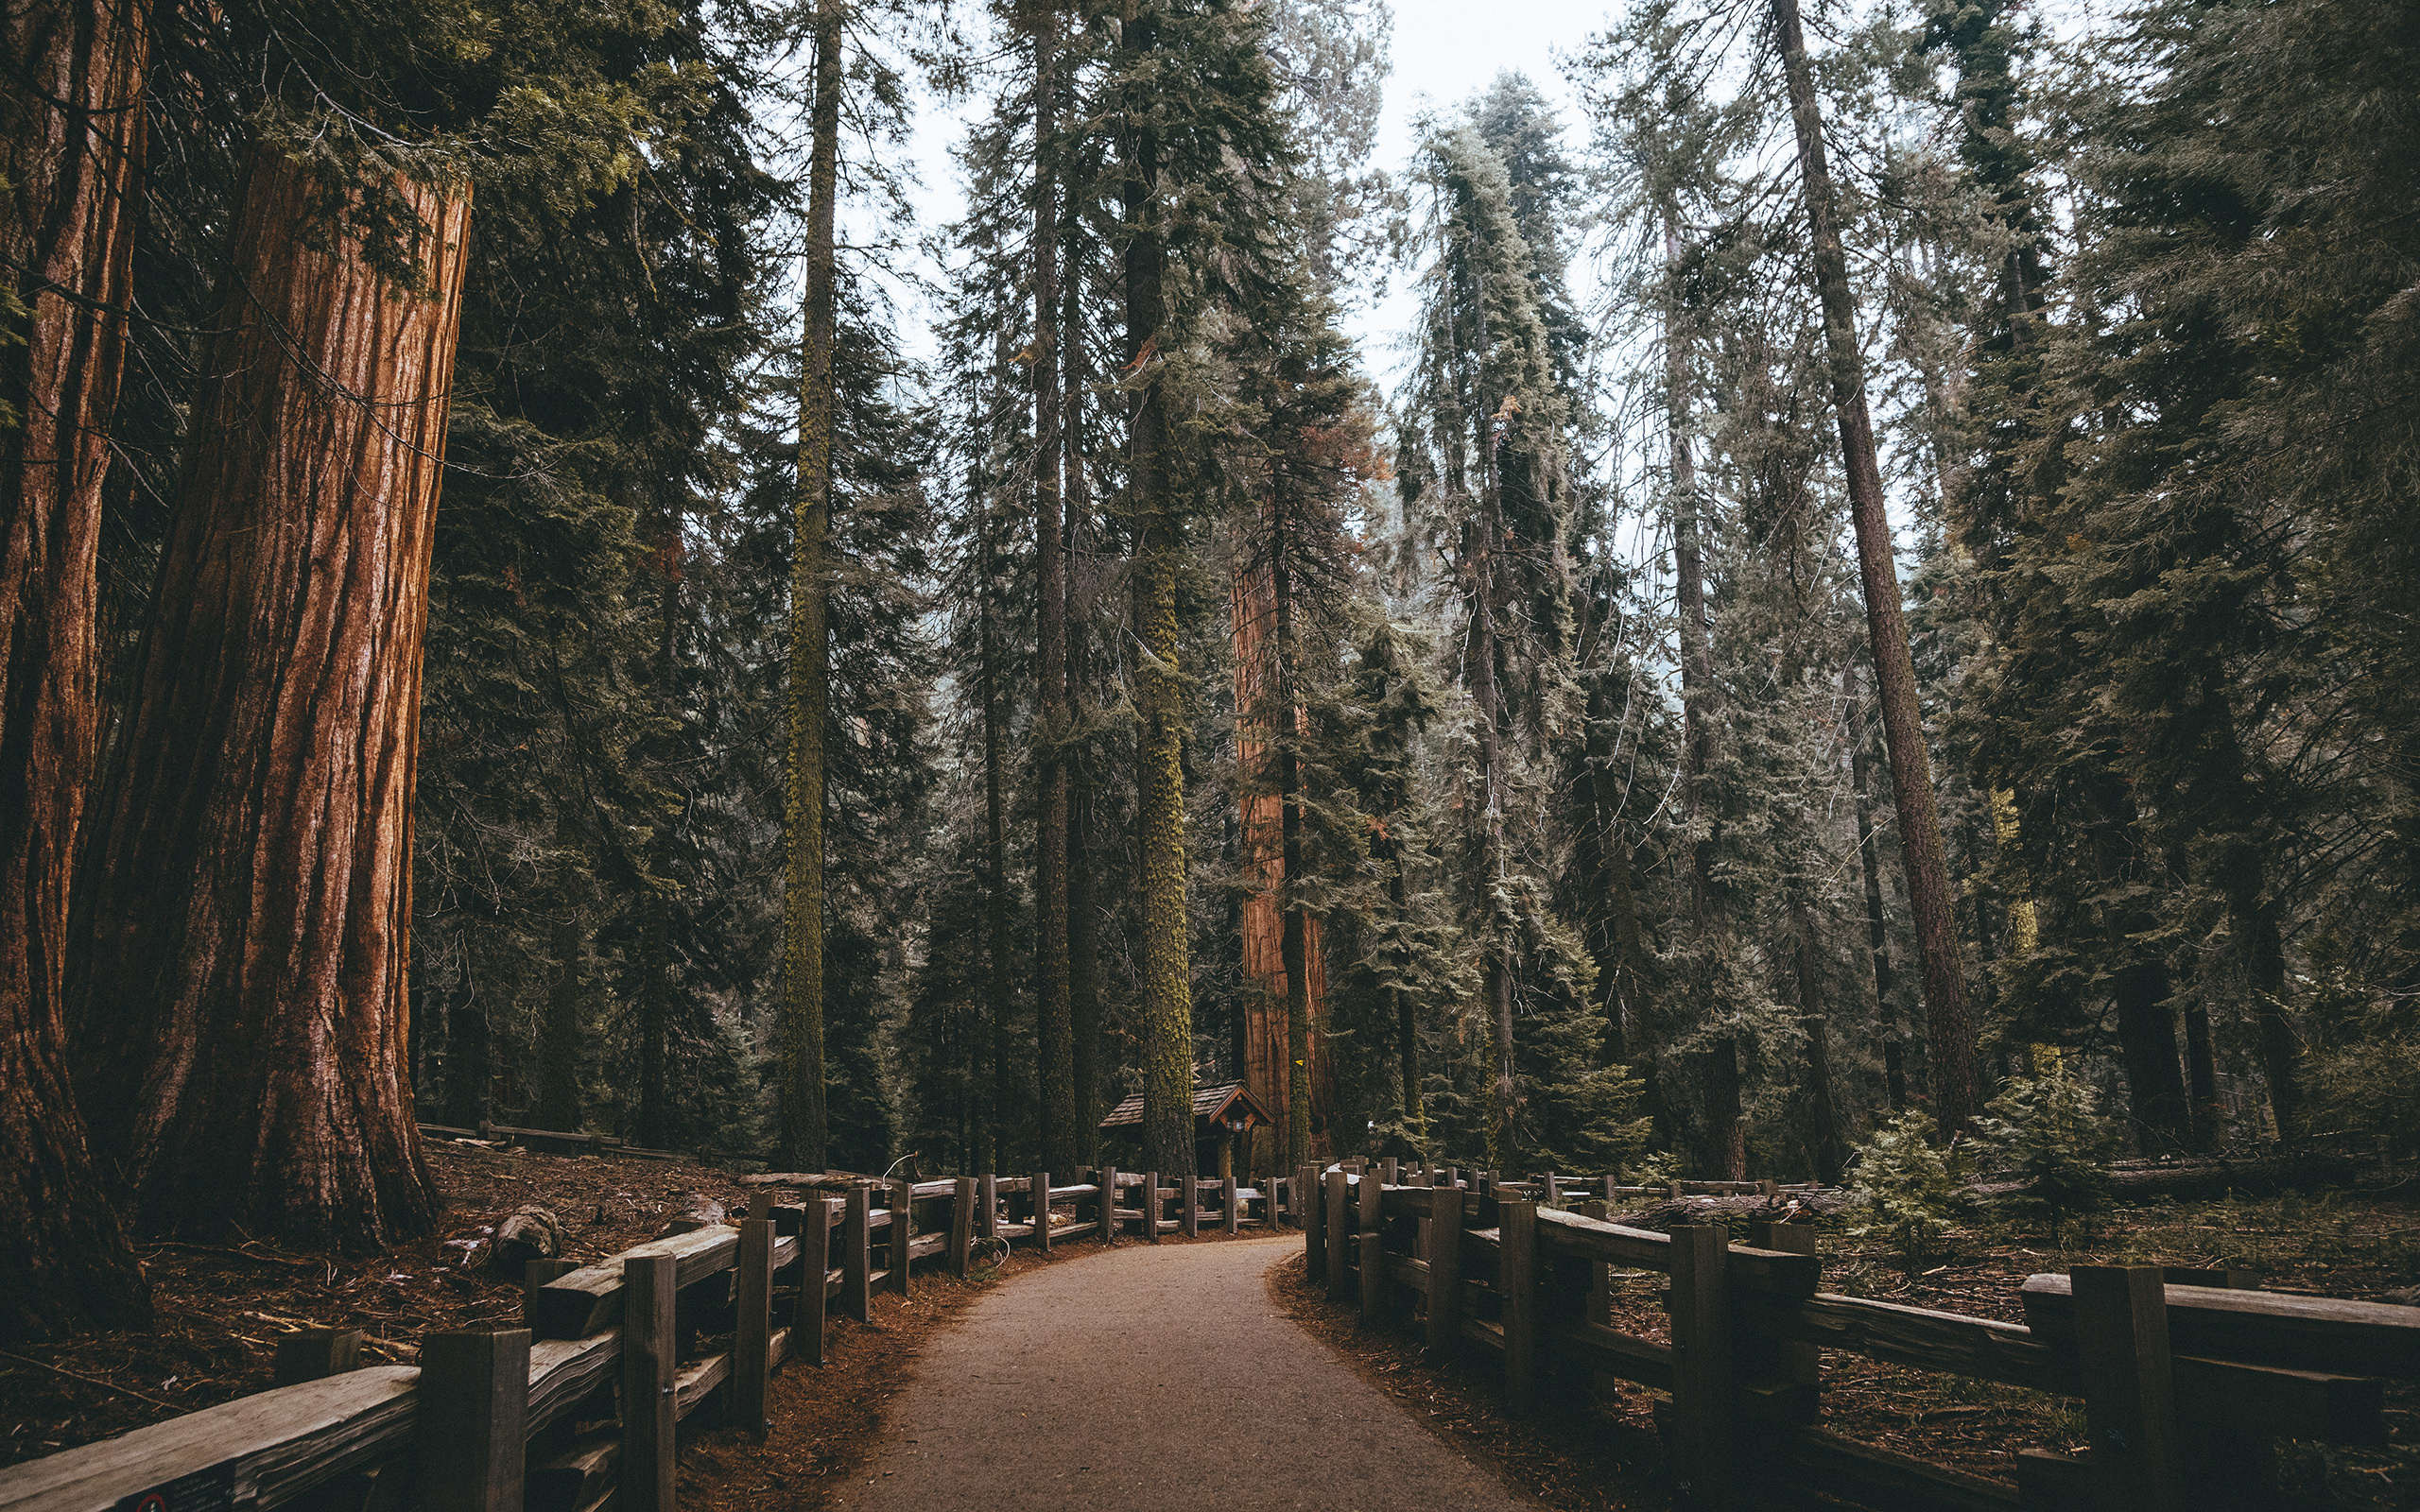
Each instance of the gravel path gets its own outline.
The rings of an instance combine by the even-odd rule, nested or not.
[[[1264,1272],[1301,1246],[1299,1235],[1155,1246],[1134,1243],[1024,1276],[973,1303],[958,1325],[928,1344],[860,1483],[836,1496],[837,1504],[871,1512],[996,1512],[1065,1508],[1077,1512],[1205,1512],[1237,1506],[1347,1512],[1506,1512],[1530,1506],[1430,1435],[1276,1311],[1264,1287]]]

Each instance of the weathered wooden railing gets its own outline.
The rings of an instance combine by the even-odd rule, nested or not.
[[[1408,1323],[1417,1303],[1433,1360],[1474,1346],[1501,1358],[1507,1409],[1527,1412],[1546,1374],[1560,1366],[1616,1377],[1669,1395],[1658,1415],[1684,1491],[1712,1505],[1768,1469],[1823,1494],[1879,1507],[2164,1509],[2190,1505],[2263,1505],[2259,1462],[2274,1437],[2372,1446],[2385,1442],[2382,1378],[2420,1379],[2420,1310],[2172,1282],[2222,1278],[2148,1267],[2084,1266],[2024,1282],[2026,1326],[1822,1293],[1810,1226],[1761,1224],[1743,1246],[1718,1227],[1676,1227],[1668,1235],[1554,1210],[1509,1190],[1385,1184],[1380,1175],[1325,1171],[1323,1203],[1306,1212],[1306,1265],[1335,1299],[1357,1302],[1366,1324]],[[2081,1458],[2031,1448],[2014,1457],[2014,1486],[1855,1442],[1821,1430],[1821,1349],[2083,1399],[2091,1452]],[[1668,1274],[1668,1340],[1630,1335],[1610,1327],[1610,1274],[1616,1269]]]
[[[524,1329],[427,1334],[417,1366],[354,1368],[358,1333],[312,1330],[281,1340],[272,1390],[0,1470],[0,1508],[9,1512],[210,1512],[240,1506],[268,1512],[307,1498],[314,1512],[672,1512],[677,1424],[711,1403],[728,1424],[763,1431],[768,1374],[786,1359],[821,1365],[832,1313],[870,1321],[876,1291],[908,1291],[917,1261],[936,1260],[961,1277],[1002,1246],[1023,1244],[1041,1251],[1088,1234],[1109,1243],[1128,1226],[1150,1234],[1275,1224],[1282,1205],[1278,1182],[1256,1188],[1215,1179],[1164,1186],[1156,1177],[1088,1171],[1063,1186],[1046,1174],[860,1183],[784,1205],[760,1191],[745,1219],[660,1238],[589,1265],[533,1262],[526,1281]]]

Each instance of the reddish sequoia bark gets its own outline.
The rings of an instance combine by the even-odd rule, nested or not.
[[[1321,1051],[1317,1023],[1323,1007],[1327,984],[1319,919],[1281,907],[1286,871],[1284,774],[1271,760],[1261,712],[1275,706],[1276,649],[1269,641],[1278,625],[1280,603],[1270,562],[1243,565],[1230,587],[1239,767],[1268,771],[1278,791],[1247,795],[1240,800],[1246,892],[1242,905],[1241,938],[1245,975],[1264,989],[1246,1008],[1246,1084],[1279,1121],[1272,1130],[1255,1131],[1254,1169],[1282,1170],[1299,1162],[1288,1153],[1295,1081],[1293,954],[1302,958],[1303,1085],[1308,1090],[1305,1160],[1327,1150],[1326,1127],[1336,1098],[1333,1070]]]
[[[0,14],[9,69],[0,83],[0,266],[17,303],[0,355],[0,1232],[9,1237],[0,1263],[0,1334],[21,1335],[147,1314],[148,1290],[98,1181],[67,1074],[61,1005],[68,887],[95,744],[94,577],[108,431],[120,376],[133,227],[125,214],[142,161],[147,9],[124,0],[36,0]]]
[[[206,386],[124,729],[113,751],[85,864],[92,934],[78,974],[80,1080],[100,1143],[130,1179],[138,1229],[209,1237],[233,1227],[299,1243],[378,1246],[428,1228],[437,1200],[414,1125],[407,1051],[408,868],[426,589],[468,221],[467,193],[395,182],[428,233],[415,249],[423,287],[408,289],[369,266],[357,239],[331,226],[304,171],[273,150],[254,148],[233,239],[229,294],[205,352]]]

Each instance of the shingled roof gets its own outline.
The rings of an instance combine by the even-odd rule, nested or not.
[[[1192,1106],[1197,1124],[1225,1121],[1235,1105],[1241,1105],[1253,1126],[1274,1126],[1275,1119],[1240,1082],[1208,1086],[1196,1085]],[[1144,1097],[1138,1092],[1120,1103],[1098,1125],[1102,1129],[1141,1125]]]

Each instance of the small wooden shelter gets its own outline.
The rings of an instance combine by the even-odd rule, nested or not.
[[[1198,1171],[1215,1170],[1221,1177],[1235,1175],[1235,1152],[1240,1141],[1253,1129],[1276,1126],[1276,1121],[1263,1103],[1241,1081],[1214,1085],[1196,1084],[1193,1100]],[[1120,1103],[1098,1125],[1103,1136],[1139,1145],[1144,1096],[1138,1092]]]

